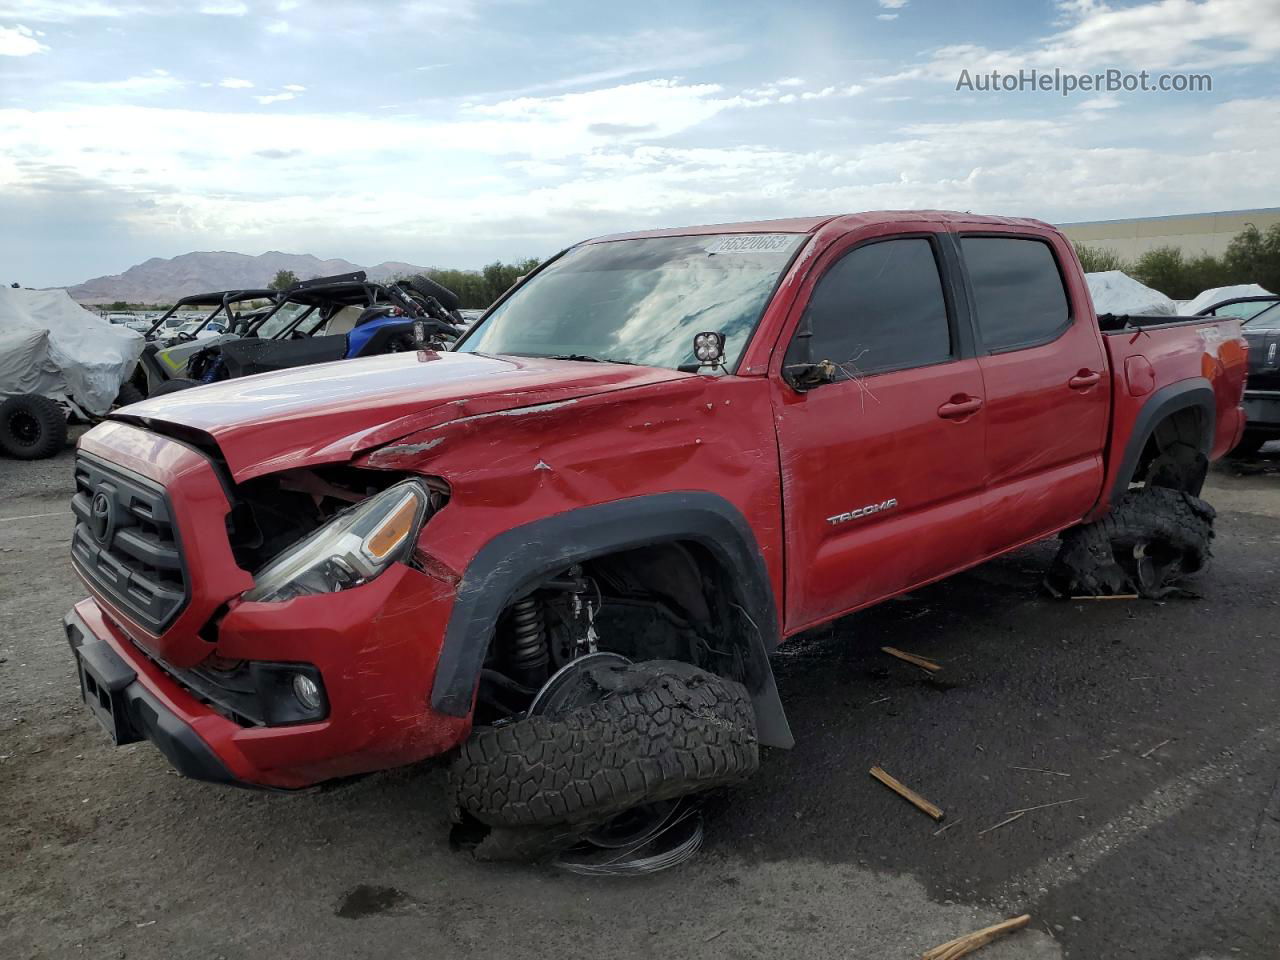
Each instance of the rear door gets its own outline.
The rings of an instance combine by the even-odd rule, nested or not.
[[[781,461],[787,552],[786,624],[789,633],[941,576],[972,561],[982,536],[981,500],[984,474],[984,390],[970,335],[963,324],[963,292],[955,285],[956,256],[945,231],[857,240],[852,236],[820,257],[799,294],[795,332],[773,371],[774,406]],[[826,360],[836,364],[836,380],[803,391],[783,379],[806,363]]]
[[[1110,408],[1110,383],[1104,345],[1081,281],[1068,286],[1066,277],[1079,277],[1064,241],[1012,233],[961,233],[959,240],[978,337],[979,362],[986,391],[986,553],[994,553],[1049,534],[1081,520],[1098,499],[1104,478],[1103,455]]]

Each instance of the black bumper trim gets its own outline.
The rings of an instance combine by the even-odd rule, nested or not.
[[[104,713],[114,718],[116,742],[121,745],[147,739],[160,751],[179,773],[191,779],[257,789],[262,787],[236,779],[207,744],[186,724],[176,716],[139,682],[136,672],[105,642],[96,638],[74,609],[64,617],[63,624],[73,655],[89,664],[99,679],[104,702],[87,704],[101,718]],[[84,675],[80,673],[81,691],[84,696]]]

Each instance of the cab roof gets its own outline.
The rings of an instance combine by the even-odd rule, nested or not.
[[[980,215],[965,212],[934,210],[920,210],[900,211],[889,210],[820,216],[687,226],[614,234],[591,239],[586,243],[598,243],[622,240],[659,237],[749,233],[777,233],[816,234],[822,227],[830,225],[838,229],[851,229],[880,223],[901,223],[905,225],[924,223],[945,223],[959,225],[1007,225],[1031,227],[1040,231],[1051,226],[1035,219]]]

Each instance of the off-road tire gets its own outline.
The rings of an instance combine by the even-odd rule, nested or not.
[[[1111,595],[1132,591],[1153,599],[1165,595],[1179,579],[1202,571],[1210,561],[1215,511],[1211,505],[1189,493],[1160,487],[1149,487],[1126,493],[1103,520],[1066,530],[1048,577],[1049,588],[1062,595]],[[1152,544],[1171,558],[1169,569],[1158,584],[1142,584],[1123,561],[1139,543]]]
[[[141,389],[131,382],[126,382],[121,385],[114,404],[118,407],[125,406],[142,401],[146,398]]]
[[[173,378],[160,384],[151,392],[150,397],[156,397],[174,393],[203,385],[198,381],[186,378]]]
[[[652,661],[618,669],[616,686],[601,700],[559,716],[533,716],[505,725],[480,729],[465,743],[450,772],[450,789],[457,812],[495,828],[534,828],[531,834],[554,838],[561,848],[591,827],[639,804],[669,799],[733,783],[751,775],[760,763],[753,708],[745,687],[682,662]]]
[[[451,312],[459,308],[460,300],[457,294],[443,285],[424,275],[420,274],[411,277],[406,281],[411,288],[424,297],[433,298],[447,311]]]
[[[50,458],[62,450],[67,440],[67,422],[62,408],[54,401],[40,395],[22,395],[9,398],[0,403],[0,450],[12,457],[27,460]]]

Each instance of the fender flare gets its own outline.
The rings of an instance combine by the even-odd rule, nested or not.
[[[747,676],[743,679],[755,706],[759,742],[785,748],[795,745],[776,687],[768,657],[779,641],[777,610],[765,563],[748,522],[732,504],[714,493],[676,492],[629,498],[552,515],[498,534],[478,551],[462,576],[443,641],[431,694],[432,707],[441,713],[465,718],[470,712],[487,648],[501,613],[511,602],[553,574],[573,564],[618,551],[680,540],[695,542],[709,551],[732,575],[736,590],[735,603],[745,610],[751,627],[742,641]]]
[[[1210,382],[1200,376],[1165,386],[1154,392],[1140,409],[1135,419],[1111,493],[1112,505],[1125,493],[1137,469],[1140,458],[1157,425],[1169,416],[1186,409],[1199,409],[1203,416],[1202,422],[1204,426],[1200,438],[1200,450],[1207,458],[1212,452],[1216,427],[1216,397]]]

